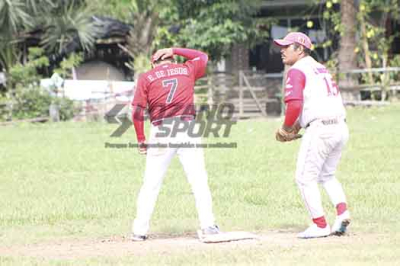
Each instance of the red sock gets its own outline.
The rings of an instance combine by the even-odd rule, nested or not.
[[[320,228],[325,228],[327,225],[327,223],[324,216],[320,216],[322,217],[312,219],[315,224]]]
[[[342,202],[343,203],[340,203],[336,205],[337,215],[341,215],[342,214],[347,210],[347,206],[346,203]]]

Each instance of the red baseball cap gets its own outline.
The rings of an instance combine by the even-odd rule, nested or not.
[[[281,47],[286,46],[288,46],[294,43],[300,44],[301,45],[309,49],[313,48],[312,47],[312,43],[310,39],[306,34],[299,32],[291,32],[284,37],[284,39],[278,39],[274,40],[274,43],[279,46]]]

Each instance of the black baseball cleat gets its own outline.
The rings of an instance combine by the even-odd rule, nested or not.
[[[132,234],[130,238],[130,240],[137,242],[145,241],[148,237],[145,235],[140,235]]]
[[[340,222],[340,226],[336,230],[332,231],[331,235],[341,236],[345,235],[347,231],[347,227],[349,226],[351,220],[349,219],[345,219]]]
[[[341,236],[347,233],[347,229],[351,221],[349,211],[345,211],[344,213],[336,217],[335,221],[332,227],[332,230],[331,235]]]

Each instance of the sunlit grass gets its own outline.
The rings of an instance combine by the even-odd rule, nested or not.
[[[145,158],[132,148],[120,149],[105,148],[105,143],[135,143],[135,135],[132,128],[120,138],[109,138],[110,134],[115,130],[115,125],[96,123],[24,124],[0,128],[0,242],[4,245],[31,243],[57,238],[84,237],[102,237],[112,235],[126,235],[130,230],[130,224],[135,215],[136,199],[141,183],[144,168]],[[277,119],[254,121],[243,121],[233,126],[229,138],[205,139],[204,142],[237,142],[237,149],[205,149],[206,164],[214,203],[214,210],[219,226],[225,230],[242,230],[261,233],[271,230],[284,229],[297,231],[307,227],[309,220],[294,181],[295,162],[300,142],[282,144],[275,141],[274,132],[282,121]],[[396,237],[400,228],[400,175],[398,171],[400,154],[400,105],[381,108],[357,108],[348,110],[348,122],[351,134],[350,140],[342,158],[337,175],[345,188],[353,218],[351,230],[364,233],[389,233]],[[153,217],[150,233],[178,235],[196,231],[198,223],[193,196],[179,161],[175,159],[168,170]],[[264,251],[271,256],[270,262],[290,252],[284,250],[268,253],[268,248],[247,251],[233,257],[244,264],[260,261]],[[188,253],[199,264],[216,255],[215,266],[223,252],[218,250],[204,258],[204,254]],[[334,220],[334,210],[324,193],[324,206],[330,222]],[[373,246],[367,246],[368,250],[377,256],[391,252],[389,244],[374,251]],[[186,258],[183,254],[166,259],[178,266]],[[150,258],[142,258],[144,262],[157,264],[157,256]],[[305,251],[294,251],[293,261],[300,258]],[[2,258],[0,264],[13,263],[14,259]],[[102,262],[90,261],[94,266]],[[399,241],[393,238],[390,243]],[[336,245],[333,250],[341,248]]]

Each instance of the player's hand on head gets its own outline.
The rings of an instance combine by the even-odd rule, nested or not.
[[[147,144],[145,142],[142,142],[138,143],[138,148],[139,154],[146,155],[147,153]]]
[[[174,55],[173,50],[172,48],[163,48],[165,49],[160,49],[155,52],[152,57],[152,60],[153,62],[159,60],[159,59],[163,59],[171,57]]]

